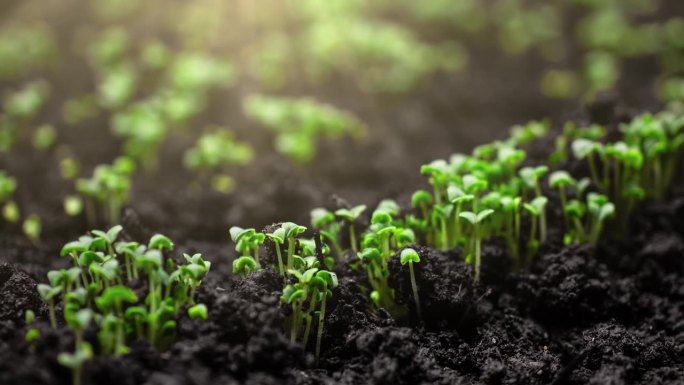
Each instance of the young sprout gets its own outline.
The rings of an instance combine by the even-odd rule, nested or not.
[[[606,220],[615,215],[615,207],[613,203],[609,202],[607,197],[605,195],[590,193],[587,198],[588,212],[592,215],[592,220],[589,235],[589,243],[594,246],[597,245],[603,227]]]
[[[416,283],[414,270],[413,263],[420,263],[420,256],[415,250],[410,248],[406,248],[401,252],[400,259],[401,264],[404,265],[408,264],[409,266],[410,276],[414,299],[418,316],[422,322],[422,315],[418,292],[418,289]]]
[[[527,186],[529,188],[533,190],[537,198],[542,197],[539,181],[548,171],[548,167],[544,166],[534,167],[536,168],[526,167],[520,170],[519,174],[523,181]],[[541,210],[538,214],[540,229],[540,235],[539,240],[542,244],[546,242],[547,236],[547,221],[545,209],[545,206],[540,206]]]
[[[229,231],[232,241],[236,243],[236,247],[235,250],[239,252],[243,256],[252,256],[258,267],[260,268],[259,255],[259,247],[264,243],[266,236],[262,233],[257,233],[255,229],[244,229],[240,227],[232,226]]]
[[[201,285],[203,280],[209,272],[211,266],[211,262],[205,261],[199,253],[195,254],[191,256],[184,253],[184,257],[187,263],[187,265],[180,267],[180,271],[181,277],[185,280],[185,284],[190,287],[189,301],[190,305],[195,303],[195,290]]]
[[[32,139],[32,144],[36,149],[41,151],[45,151],[51,148],[55,143],[57,139],[57,134],[53,126],[48,124],[45,124],[40,126],[34,131]]]
[[[356,236],[355,223],[367,208],[366,205],[360,205],[354,207],[350,209],[339,209],[335,211],[335,215],[345,220],[349,225],[349,232],[350,246],[355,255],[358,251],[358,245]]]
[[[468,211],[460,213],[460,217],[465,219],[470,223],[473,228],[473,234],[472,241],[474,253],[470,259],[474,262],[475,274],[475,281],[478,282],[480,278],[481,252],[482,222],[488,217],[494,213],[494,210],[490,209],[485,209],[476,214]]]
[[[7,175],[4,171],[0,170],[0,204],[3,204],[3,217],[9,222],[14,223],[19,220],[20,214],[18,206],[12,199],[17,187],[16,179]]]
[[[35,350],[35,343],[40,337],[41,334],[39,330],[34,328],[30,328],[25,335],[25,340],[29,347],[29,351],[32,352]],[[32,325],[35,321],[35,313],[31,310],[27,310],[25,313],[25,324],[28,326]]]
[[[549,199],[543,196],[539,196],[529,203],[524,203],[523,207],[532,217],[530,231],[530,238],[528,242],[527,253],[530,257],[535,254],[536,254],[542,242],[541,239],[541,235],[537,237],[538,232],[541,234],[541,228],[543,228],[542,216]],[[526,261],[523,265],[527,265]]]
[[[339,244],[338,240],[340,229],[340,225],[336,218],[334,213],[324,208],[315,208],[310,212],[311,223],[313,228],[320,231],[320,234],[330,242],[335,250],[338,256],[342,256],[343,253]]]
[[[233,273],[244,278],[248,274],[259,269],[258,264],[251,256],[241,256],[233,261]]]
[[[286,228],[281,227],[277,229],[272,233],[265,234],[272,242],[276,253],[278,264],[279,272],[281,276],[285,277],[285,268],[283,263],[281,246],[284,245],[286,237]]]
[[[576,186],[577,182],[575,180],[568,172],[560,170],[552,173],[549,178],[549,183],[550,187],[560,190],[559,191],[561,203],[561,207],[566,223],[568,219],[566,215],[565,215],[567,203],[567,188],[570,187]]]
[[[172,251],[174,246],[173,242],[167,237],[161,234],[154,234],[151,238],[148,244],[148,249],[154,249],[162,251],[166,250],[167,251]]]
[[[188,309],[188,313],[189,317],[193,320],[201,319],[202,320],[206,320],[208,317],[208,313],[206,305],[202,304],[198,304],[193,306]]]
[[[420,209],[423,219],[429,222],[430,218],[429,214],[429,207],[433,205],[433,200],[432,196],[428,191],[422,190],[418,190],[412,195],[411,202],[412,207],[416,209]]]
[[[72,216],[77,216],[82,213],[83,209],[83,202],[80,196],[74,195],[70,195],[65,197],[63,204],[64,210],[67,215]]]
[[[31,213],[24,221],[23,225],[23,229],[24,233],[28,239],[35,243],[35,242],[39,241],[41,235],[42,229],[42,223],[41,218],[37,215]]]
[[[293,258],[295,254],[296,242],[296,238],[300,235],[304,233],[307,229],[306,227],[298,225],[292,222],[285,222],[280,225],[285,231],[285,238],[288,242],[287,261],[287,269],[290,270],[293,266]]]
[[[598,142],[581,138],[573,141],[572,144],[572,150],[575,157],[580,160],[586,159],[589,165],[592,182],[597,186],[602,188],[606,187],[602,183],[596,163],[595,154],[598,154],[602,159],[604,151],[604,148],[602,144]]]
[[[37,289],[41,297],[48,303],[49,311],[49,315],[50,323],[53,329],[57,329],[57,323],[55,313],[55,298],[62,293],[62,286],[53,287],[49,285],[45,284],[38,284]]]
[[[84,363],[93,357],[93,350],[90,344],[86,342],[83,342],[80,348],[76,350],[73,354],[69,353],[60,353],[58,356],[58,362],[62,365],[72,370],[72,385],[81,385],[82,381],[82,368]]]

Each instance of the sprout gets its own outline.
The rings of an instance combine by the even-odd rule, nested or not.
[[[162,251],[166,250],[167,251],[172,251],[174,246],[173,242],[167,237],[161,234],[156,234],[151,237],[148,245],[148,249],[154,249]]]
[[[286,237],[286,229],[282,228],[275,229],[273,233],[267,233],[266,235],[273,243],[276,252],[279,270],[281,276],[285,277],[285,270],[282,258],[281,246],[284,245]]]
[[[72,370],[73,385],[81,385],[82,381],[82,368],[84,363],[93,357],[93,351],[91,345],[85,341],[78,350],[76,350],[74,354],[66,353],[61,353],[57,356],[59,364]]]
[[[332,212],[324,208],[315,208],[310,212],[311,223],[313,228],[319,230],[321,235],[327,239],[333,246],[338,256],[343,254],[338,241],[340,229],[340,225],[336,218],[335,213]],[[284,275],[284,273],[281,268],[281,275]]]
[[[312,160],[316,153],[316,143],[320,137],[335,138],[345,134],[355,139],[361,139],[365,134],[365,125],[353,115],[328,105],[304,98],[297,99],[259,95],[251,95],[243,102],[243,109],[247,116],[256,121],[276,135],[274,142],[277,151],[299,163],[307,163]]]
[[[594,153],[595,154],[599,154],[600,157],[603,157],[604,147],[598,142],[582,138],[572,141],[572,150],[575,157],[580,160],[587,159],[589,166],[592,180],[595,185],[600,187],[604,187],[599,176]]]
[[[541,240],[542,229],[544,228],[545,224],[542,219],[548,199],[543,196],[537,196],[532,202],[523,204],[524,209],[531,214],[532,218],[530,230],[530,237],[527,250],[529,256],[536,254],[542,241]],[[539,232],[539,237],[537,236],[537,232]]]
[[[416,309],[419,318],[422,322],[422,317],[420,303],[418,293],[418,289],[416,283],[413,265],[415,263],[420,263],[420,256],[414,249],[408,248],[402,251],[400,257],[400,261],[402,265],[406,265],[408,263],[409,267],[411,282]]]
[[[244,277],[248,274],[257,270],[258,270],[258,263],[250,256],[241,256],[233,261],[233,273],[239,276]]]
[[[193,320],[201,319],[205,321],[208,317],[208,313],[206,305],[202,304],[198,304],[193,306],[188,309],[188,316]]]
[[[200,137],[194,147],[186,151],[183,160],[184,166],[192,171],[199,172],[203,175],[210,173],[225,172],[228,167],[235,166],[242,166],[247,164],[254,158],[254,152],[251,146],[245,143],[237,141],[231,131],[225,130],[220,128],[216,128],[211,133],[207,133]],[[222,190],[227,191],[225,187],[231,187],[226,185]],[[231,178],[225,174],[224,178]]]
[[[23,225],[23,230],[26,237],[33,242],[37,242],[40,238],[42,230],[42,223],[41,218],[37,215],[31,214],[24,220]]]
[[[485,209],[476,214],[468,211],[460,213],[460,217],[465,219],[470,223],[474,230],[472,240],[473,245],[471,250],[474,250],[474,254],[471,254],[473,258],[467,258],[472,261],[473,261],[475,270],[475,281],[478,282],[480,278],[481,254],[481,242],[482,232],[481,234],[482,227],[481,225],[484,220],[491,215],[494,214],[494,210],[490,209]]]
[[[232,241],[236,243],[236,247],[235,250],[243,256],[252,256],[257,265],[257,268],[260,268],[259,255],[259,247],[264,243],[266,236],[262,233],[257,233],[254,228],[246,229],[236,226],[232,226],[229,231]]]
[[[63,204],[64,210],[67,215],[72,216],[78,216],[83,210],[83,203],[82,199],[78,196],[74,195],[70,195],[65,197]]]
[[[19,220],[20,214],[18,206],[12,199],[17,187],[16,179],[6,174],[4,171],[0,170],[0,204],[3,204],[3,217],[9,222],[14,223]]]
[[[604,195],[592,193],[588,195],[587,202],[588,212],[592,215],[591,229],[589,232],[589,243],[595,246],[598,242],[605,221],[609,218],[614,216],[615,212],[615,206],[607,200],[609,199]]]
[[[556,171],[551,174],[549,178],[549,183],[550,187],[555,188],[559,190],[561,203],[561,208],[566,222],[567,224],[567,216],[565,215],[567,203],[567,193],[566,189],[571,186],[575,186],[578,184],[575,180],[570,174],[565,171]]]
[[[367,207],[366,205],[360,205],[354,207],[350,209],[339,209],[335,211],[335,215],[345,220],[349,225],[349,232],[350,246],[353,252],[356,254],[358,250],[358,245],[356,236],[355,223],[358,219],[365,211]]]
[[[539,181],[548,171],[548,167],[544,166],[540,166],[535,168],[527,167],[520,170],[519,174],[525,184],[534,191],[537,198],[542,197]],[[538,206],[542,210],[538,213],[540,232],[539,240],[542,244],[546,242],[547,236],[547,221],[545,209],[545,206]]]
[[[296,244],[296,238],[300,235],[304,233],[307,229],[306,227],[298,225],[292,222],[285,222],[280,225],[285,231],[285,238],[288,242],[287,261],[287,269],[290,270],[293,266],[293,260],[295,252]]]
[[[38,127],[33,134],[32,141],[33,146],[37,149],[44,151],[50,149],[55,144],[57,137],[56,131],[52,125],[46,124]]]
[[[44,284],[38,284],[37,289],[41,297],[48,303],[49,309],[49,313],[50,323],[53,329],[57,329],[57,323],[55,313],[55,297],[62,293],[62,286],[54,287]]]

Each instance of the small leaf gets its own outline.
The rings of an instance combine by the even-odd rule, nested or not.
[[[420,261],[420,257],[418,253],[413,249],[409,248],[402,250],[400,257],[400,261],[402,265],[404,265],[410,262],[417,263],[421,262]]]
[[[200,319],[205,320],[208,318],[208,311],[206,305],[202,304],[198,304],[194,306],[193,306],[188,309],[188,314],[191,319],[194,320]]]

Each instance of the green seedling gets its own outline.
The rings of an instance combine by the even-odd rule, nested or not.
[[[257,262],[250,256],[241,256],[233,261],[233,273],[244,278],[248,274],[258,270],[259,266]]]
[[[209,272],[211,266],[211,262],[205,261],[199,253],[198,253],[191,256],[187,254],[184,254],[184,258],[188,264],[180,267],[180,274],[186,286],[190,287],[189,300],[190,305],[195,303],[195,292],[197,288],[201,286],[203,280]]]
[[[125,157],[121,157],[116,159],[112,165],[100,165],[95,167],[92,178],[86,179],[80,179],[76,180],[76,190],[83,198],[85,202],[85,209],[87,220],[91,225],[95,223],[97,218],[97,214],[96,207],[98,206],[103,216],[108,223],[113,224],[118,222],[123,207],[129,198],[131,186],[131,177],[135,169],[135,163],[129,158]]]
[[[242,166],[247,164],[254,158],[254,151],[248,144],[236,141],[232,132],[217,127],[214,132],[206,134],[199,138],[195,146],[186,152],[183,159],[185,167],[190,170],[204,174],[226,171],[225,169],[232,166]]]
[[[59,364],[72,370],[72,385],[81,385],[82,381],[82,370],[84,363],[93,358],[93,350],[90,344],[86,342],[83,342],[80,348],[76,350],[73,354],[69,353],[61,353],[57,356]]]
[[[495,213],[493,209],[485,209],[476,214],[468,211],[460,213],[460,217],[465,219],[470,223],[473,228],[473,235],[471,239],[471,249],[472,251],[468,259],[474,265],[475,273],[475,281],[478,282],[480,278],[481,254],[482,229],[482,225],[485,219]]]
[[[55,145],[57,138],[57,134],[53,126],[48,124],[38,126],[33,134],[32,141],[33,146],[38,150],[45,151],[51,148]]]
[[[19,220],[20,214],[18,206],[12,199],[17,187],[16,179],[8,175],[7,175],[5,171],[0,170],[0,204],[3,204],[3,216],[5,220],[11,223],[15,223]]]
[[[544,166],[540,166],[535,168],[527,167],[520,170],[520,176],[527,187],[533,191],[536,198],[542,197],[542,195],[539,181],[548,171],[548,167]],[[546,242],[547,236],[547,220],[546,216],[545,205],[541,206],[537,206],[542,210],[538,213],[539,223],[539,242],[542,244]]]
[[[543,196],[538,196],[529,203],[524,203],[523,207],[531,216],[530,236],[528,241],[527,250],[528,258],[536,254],[539,248],[542,243],[541,236],[543,226],[542,221],[544,211],[549,199]],[[523,265],[527,265],[526,261]]]
[[[360,216],[364,213],[366,209],[366,205],[360,205],[349,209],[339,209],[335,211],[335,215],[343,220],[348,223],[349,229],[349,237],[350,247],[355,255],[358,251],[358,247],[355,224],[358,220]]]
[[[402,251],[400,256],[402,265],[408,264],[409,268],[414,299],[418,316],[418,317],[422,322],[422,314],[418,292],[418,289],[416,283],[414,269],[413,265],[420,262],[420,256],[414,249],[408,248]]]
[[[202,320],[206,320],[208,317],[208,313],[206,305],[202,304],[198,304],[193,306],[188,309],[188,316],[193,320],[201,319]]]
[[[63,179],[68,180],[73,180],[77,179],[80,174],[81,167],[77,160],[71,157],[68,157],[61,160],[59,165],[60,167],[60,173]]]
[[[572,150],[575,157],[580,160],[586,159],[589,166],[592,182],[597,186],[601,188],[605,188],[599,175],[599,173],[596,158],[603,159],[604,153],[604,147],[601,143],[594,141],[580,138],[573,141],[572,144]]]
[[[56,297],[62,293],[62,286],[55,287],[45,284],[38,284],[37,289],[41,297],[48,303],[49,311],[49,315],[50,323],[53,329],[57,329],[57,322],[55,314],[55,301]]]
[[[313,228],[320,231],[320,233],[333,247],[338,257],[342,256],[343,252],[339,244],[338,240],[340,233],[340,224],[336,219],[335,213],[332,212],[324,208],[316,208],[311,211],[310,215],[311,223]],[[280,242],[281,245],[284,242]],[[283,275],[282,271],[280,275]]]
[[[587,203],[588,211],[592,218],[589,234],[589,243],[594,246],[597,245],[606,220],[614,216],[615,214],[615,207],[613,203],[609,202],[607,197],[604,195],[590,193],[587,198]]]
[[[552,173],[549,178],[549,186],[559,191],[561,203],[561,207],[564,217],[566,223],[567,225],[568,219],[566,215],[567,199],[567,189],[570,187],[574,187],[578,184],[575,180],[568,172],[560,170]]]
[[[247,98],[243,104],[243,109],[248,116],[272,132],[276,135],[274,143],[277,151],[299,163],[307,163],[312,160],[316,153],[316,144],[319,138],[336,138],[343,135],[348,135],[355,139],[361,139],[365,134],[365,125],[355,117],[348,113],[328,105],[304,98],[297,99],[259,95],[252,95]]]
[[[64,210],[66,214],[73,217],[81,214],[83,210],[83,202],[81,197],[74,195],[70,195],[65,197],[63,204]]]
[[[306,227],[298,225],[292,222],[285,222],[281,224],[281,228],[285,230],[285,238],[288,242],[287,255],[287,270],[292,269],[296,246],[296,238],[300,235],[304,233],[307,229]]]
[[[241,254],[241,256],[251,256],[256,263],[258,269],[260,268],[259,255],[259,247],[265,242],[266,235],[262,233],[257,233],[255,229],[244,229],[240,227],[232,226],[229,231],[232,240],[236,245],[235,250]]]
[[[42,222],[41,218],[37,215],[31,214],[24,220],[22,228],[25,235],[29,240],[35,243],[39,241],[42,231]]]

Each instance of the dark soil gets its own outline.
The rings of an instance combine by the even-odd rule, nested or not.
[[[230,225],[261,226],[285,219],[307,224],[309,210],[318,205],[333,207],[332,193],[352,202],[375,205],[381,197],[391,197],[406,205],[410,193],[425,183],[418,172],[419,164],[504,136],[507,126],[549,116],[558,126],[565,118],[614,124],[640,111],[660,109],[651,92],[657,69],[650,60],[629,62],[618,91],[601,107],[545,100],[536,90],[542,62],[533,56],[508,57],[491,44],[472,48],[469,71],[453,75],[440,75],[414,93],[391,101],[374,99],[338,78],[321,88],[292,90],[296,94],[311,94],[357,113],[371,128],[367,142],[322,143],[313,166],[297,167],[264,148],[254,165],[237,171],[238,189],[231,196],[186,188],[193,177],[181,169],[180,155],[192,139],[175,135],[163,146],[161,168],[157,174],[136,176],[134,195],[122,221],[128,235],[142,240],[159,231],[173,238],[180,251],[198,251],[213,263],[211,274],[198,293],[198,300],[209,307],[209,321],[199,322],[180,316],[177,343],[161,353],[142,343],[133,344],[130,354],[121,358],[99,357],[85,366],[85,384],[374,384],[684,384],[684,184],[674,185],[666,202],[646,204],[633,216],[628,238],[607,241],[595,250],[549,246],[525,273],[512,272],[504,251],[495,241],[484,247],[482,284],[473,285],[471,271],[457,251],[446,254],[420,247],[421,263],[415,267],[425,322],[416,319],[408,271],[393,257],[391,286],[396,289],[397,302],[409,308],[409,318],[397,321],[385,312],[370,313],[362,276],[345,266],[339,268],[340,284],[330,304],[320,362],[301,346],[290,344],[282,329],[286,312],[278,304],[282,286],[278,276],[267,270],[240,280],[229,274],[233,252],[227,230]],[[88,230],[84,220],[66,218],[61,207],[62,197],[74,190],[59,177],[54,153],[36,153],[25,139],[12,154],[1,157],[0,166],[19,179],[19,202],[25,212],[42,216],[45,234],[38,244],[25,240],[19,227],[5,224],[0,235],[0,384],[70,384],[71,374],[56,362],[57,353],[72,350],[73,337],[64,325],[53,331],[47,324],[47,309],[34,289],[49,270],[69,264],[57,255],[61,245]],[[96,117],[76,127],[58,127],[60,138],[90,167],[115,158],[120,144],[91,127],[106,127],[106,117]],[[269,142],[267,135],[240,116],[240,90],[228,90],[214,96],[207,122],[222,122],[253,142]],[[42,321],[37,324],[42,334],[32,353],[24,340],[24,310],[33,309]],[[82,81],[77,85],[53,89],[53,98],[61,100],[90,86]],[[531,152],[541,161],[550,148],[543,143]],[[42,117],[48,121],[59,112],[57,104]],[[73,62],[70,71],[77,74],[85,63]],[[95,341],[94,329],[85,338]]]

